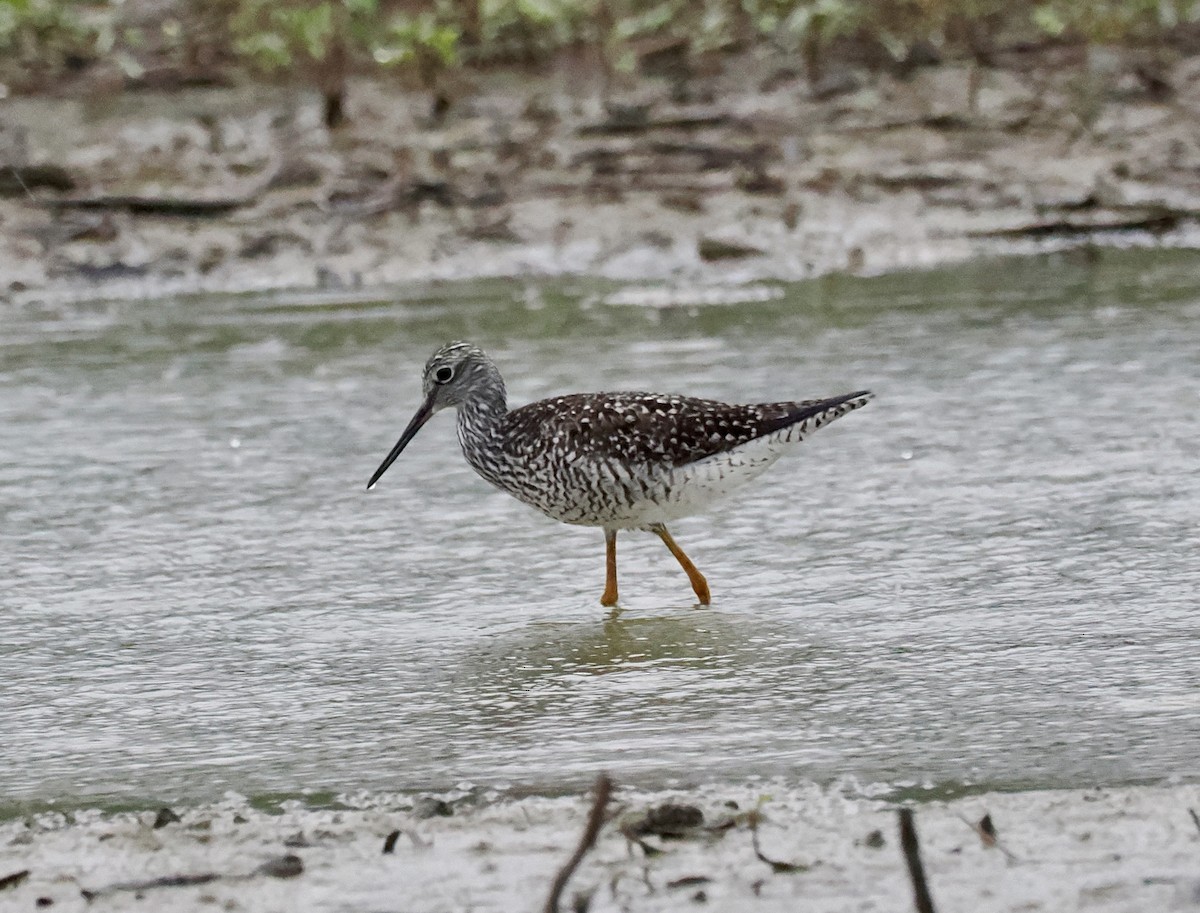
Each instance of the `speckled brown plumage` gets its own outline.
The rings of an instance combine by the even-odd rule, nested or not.
[[[500,425],[500,445],[509,450],[541,449],[551,445],[574,457],[594,457],[677,467],[737,448],[753,440],[871,395],[865,391],[822,400],[741,405],[683,396],[635,392],[576,394],[538,401],[508,412]]]

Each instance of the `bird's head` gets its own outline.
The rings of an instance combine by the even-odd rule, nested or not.
[[[423,401],[394,447],[370,479],[367,488],[371,489],[427,421],[440,410],[451,406],[456,407],[475,400],[498,402],[503,407],[505,396],[504,386],[498,370],[483,350],[471,343],[456,341],[442,346],[429,359],[424,368],[422,385]]]

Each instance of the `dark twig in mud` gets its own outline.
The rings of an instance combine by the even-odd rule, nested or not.
[[[396,842],[401,834],[401,830],[394,830],[388,834],[385,840],[382,851],[383,854],[393,854],[394,852]]]
[[[184,887],[203,885],[220,880],[226,876],[216,873],[200,873],[202,874],[167,876],[143,881],[118,883],[101,889],[93,890],[81,889],[82,896],[89,902],[102,895],[124,891],[139,892],[153,888]]]
[[[760,817],[758,811],[753,811],[748,814],[747,819],[752,837],[752,846],[757,858],[771,867],[772,871],[776,873],[794,873],[807,871],[810,867],[804,864],[790,863],[771,859],[762,853],[759,843],[758,830],[758,825]]]
[[[260,876],[287,879],[298,877],[304,870],[302,860],[297,856],[289,854],[269,860],[248,874],[235,874],[207,873],[175,875],[140,881],[118,883],[96,890],[81,889],[82,896],[89,902],[100,896],[121,892],[142,892],[153,888],[187,887],[207,884],[218,881],[245,881]]]
[[[656,847],[639,837],[630,830],[626,828],[622,828],[620,832],[626,839],[640,848],[643,852],[645,856],[650,857],[662,855],[664,851]]]
[[[908,808],[898,809],[900,841],[912,882],[915,906],[918,913],[935,913],[935,909],[932,901],[920,855],[919,844],[912,810]]]
[[[1189,814],[1196,826],[1199,831],[1200,829],[1200,817],[1194,809],[1188,808]]]
[[[613,784],[610,778],[605,774],[601,774],[597,779],[594,786],[594,799],[585,828],[575,852],[557,874],[555,878],[542,913],[558,913],[560,897],[568,881],[584,857],[594,844],[605,819],[605,810],[611,795]]]
[[[30,874],[30,870],[25,869],[0,877],[0,890],[16,887],[24,881]]]
[[[666,887],[671,890],[698,886],[711,883],[712,877],[701,875],[695,876],[686,876],[667,882]]]
[[[136,215],[149,215],[183,217],[218,217],[253,204],[257,198],[253,196],[217,198],[158,197],[123,194],[84,197],[46,200],[44,206],[54,210],[112,210],[123,211]]]

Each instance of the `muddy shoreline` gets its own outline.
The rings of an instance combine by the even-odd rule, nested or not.
[[[867,274],[957,262],[980,255],[1022,253],[1082,245],[1200,246],[1200,56],[1156,62],[1152,80],[1144,54],[1132,49],[1059,49],[1010,56],[991,67],[951,62],[901,76],[843,67],[813,87],[781,57],[747,56],[686,82],[643,78],[622,88],[570,69],[533,76],[509,71],[480,77],[448,111],[434,113],[429,95],[367,80],[351,86],[349,124],[332,133],[323,124],[317,95],[285,88],[253,87],[133,93],[93,99],[15,98],[5,100],[0,145],[0,293],[11,297],[384,286],[422,280],[568,274],[700,284],[764,279],[798,280],[835,272]]]
[[[313,809],[292,801],[268,812],[233,794],[214,804],[148,812],[45,814],[0,824],[0,900],[14,909],[133,910],[158,902],[177,910],[397,910],[401,909],[503,911],[542,908],[555,878],[580,840],[591,802],[586,796],[519,798],[463,793],[447,796],[348,796],[335,808]],[[660,792],[618,788],[596,843],[571,875],[562,894],[561,909],[668,911],[751,903],[757,911],[908,909],[912,891],[898,832],[896,804],[831,788],[763,781]],[[921,803],[914,807],[920,858],[937,908],[989,911],[1183,909],[1200,903],[1199,828],[1187,811],[1200,803],[1195,785],[1000,793]]]

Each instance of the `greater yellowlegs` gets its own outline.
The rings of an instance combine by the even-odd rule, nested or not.
[[[710,603],[708,583],[667,531],[665,523],[704,510],[710,503],[762,474],[789,447],[820,427],[866,404],[873,396],[867,390],[820,400],[740,405],[682,396],[635,392],[577,394],[543,400],[509,411],[502,375],[483,350],[467,342],[452,342],[437,350],[423,368],[423,402],[366,487],[371,490],[420,429],[439,409],[456,406],[458,438],[468,463],[488,482],[560,522],[603,528],[606,541],[606,586],[600,602],[608,607],[617,603],[616,538],[619,529],[647,530],[659,536],[687,574],[700,604]]]

